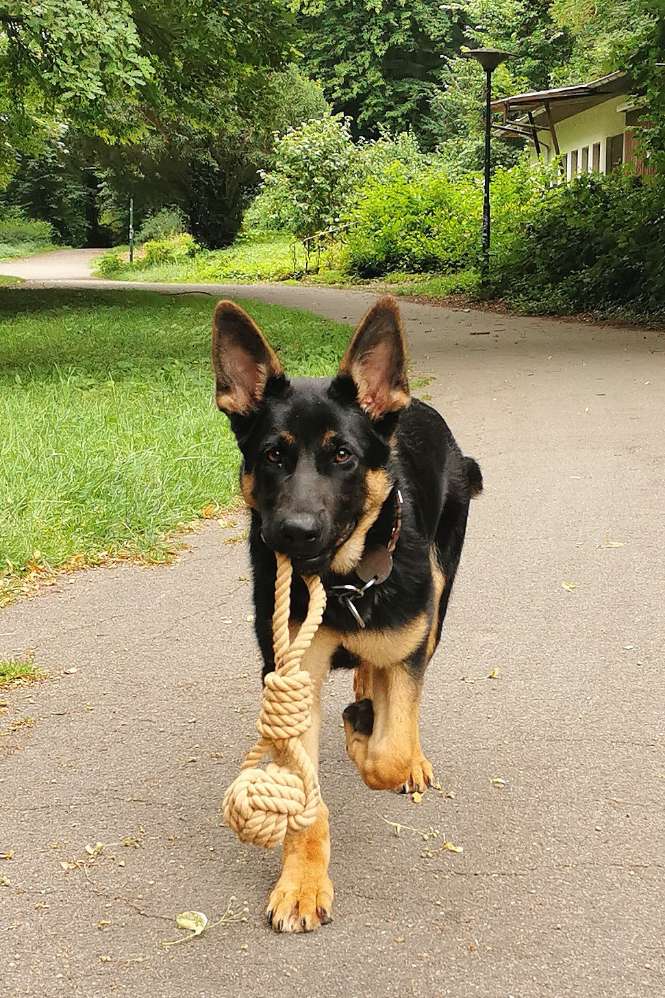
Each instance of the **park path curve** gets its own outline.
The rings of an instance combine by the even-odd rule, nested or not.
[[[254,731],[259,687],[243,515],[229,516],[186,537],[188,550],[170,567],[101,569],[68,576],[37,597],[0,611],[0,657],[32,651],[52,676],[45,684],[0,695],[0,855],[0,873],[9,883],[0,887],[1,995],[13,996],[248,996],[475,998],[648,998],[665,993],[664,859],[665,793],[663,559],[665,520],[662,514],[665,332],[596,327],[405,303],[403,308],[419,390],[445,413],[464,450],[480,459],[487,490],[473,505],[468,539],[440,650],[429,671],[423,707],[423,739],[447,794],[430,791],[421,803],[365,789],[344,754],[340,712],[351,697],[348,675],[335,675],[326,688],[321,779],[331,811],[336,902],[334,923],[311,937],[274,937],[263,924],[261,910],[277,866],[277,856],[242,846],[218,822],[218,804]],[[329,289],[219,286],[199,289],[207,294],[259,298],[355,322],[373,295]],[[187,908],[221,916],[232,894],[248,906],[247,920],[213,928],[201,939],[165,950],[159,943],[178,934],[169,919]],[[464,848],[459,854],[439,848],[445,839]],[[128,285],[69,281],[80,288]]]

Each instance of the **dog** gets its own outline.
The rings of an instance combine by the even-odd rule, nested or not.
[[[301,575],[319,575],[329,596],[323,621],[301,667],[309,671],[314,689],[313,722],[301,741],[318,767],[321,686],[330,668],[354,669],[355,700],[343,713],[347,752],[369,788],[422,793],[434,781],[432,766],[422,750],[419,733],[419,704],[426,667],[438,644],[465,537],[470,499],[483,490],[482,474],[475,460],[462,454],[443,418],[430,406],[410,396],[405,342],[398,307],[391,297],[379,299],[357,327],[334,378],[288,379],[276,354],[252,319],[232,301],[220,301],[214,313],[212,347],[216,405],[228,416],[242,456],[240,479],[242,495],[251,511],[250,550],[253,573],[256,634],[264,662],[264,675],[273,669],[272,624],[277,550],[291,558],[294,569],[291,618],[294,625],[304,619],[308,597]],[[331,921],[333,886],[328,873],[330,850],[328,808],[322,802],[313,826],[285,838],[281,874],[268,902],[267,919],[277,932],[307,932]]]

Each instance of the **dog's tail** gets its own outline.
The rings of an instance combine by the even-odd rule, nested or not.
[[[472,497],[479,495],[483,490],[483,477],[480,467],[474,458],[470,457],[464,457],[464,464],[470,492]]]

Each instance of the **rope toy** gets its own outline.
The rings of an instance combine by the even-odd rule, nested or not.
[[[309,604],[306,617],[293,641],[290,641],[289,629],[292,564],[286,556],[276,552],[277,566],[273,623],[273,640],[275,667],[265,678],[261,711],[257,723],[259,738],[247,754],[238,776],[227,790],[222,806],[224,822],[235,831],[241,841],[271,848],[283,843],[286,833],[302,831],[314,822],[321,798],[317,772],[299,738],[311,725],[312,685],[309,673],[300,669],[300,664],[321,623],[326,603],[326,593],[318,576],[303,578],[309,592]],[[268,752],[274,759],[263,769],[257,765]]]

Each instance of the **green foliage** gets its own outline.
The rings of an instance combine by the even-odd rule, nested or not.
[[[499,246],[493,266],[495,292],[530,310],[559,313],[597,311],[606,314],[618,312],[665,317],[665,245],[657,236],[665,221],[665,178],[653,178],[646,182],[628,173],[581,176],[571,183],[543,188],[537,201],[523,213],[515,237]]]
[[[393,271],[408,271],[457,270],[469,265],[478,256],[473,236],[477,236],[482,199],[481,188],[472,178],[454,185],[444,171],[434,168],[412,178],[398,165],[391,167],[385,179],[369,181],[357,206],[352,212],[347,251],[349,271],[363,277],[375,277]]]
[[[0,209],[0,242],[12,244],[30,243],[47,244],[53,240],[53,228],[48,222],[25,218],[16,208]]]
[[[97,276],[114,278],[126,267],[126,262],[119,251],[114,250],[101,255],[95,262],[95,272]]]
[[[177,207],[172,206],[162,208],[153,214],[149,214],[138,231],[136,238],[138,243],[145,243],[151,240],[161,240],[184,233],[186,229],[186,221],[182,211]]]
[[[211,403],[210,326],[213,304],[209,297],[159,295],[134,291],[34,292],[14,289],[0,294],[0,339],[3,345],[3,363],[0,369],[0,539],[0,604],[38,553],[41,566],[57,567],[76,555],[79,564],[125,552],[156,560],[165,558],[168,532],[195,519],[206,507],[221,508],[236,497],[238,457],[231,430]],[[305,313],[249,301],[243,304],[268,334],[290,372],[299,375],[322,375],[334,370],[348,338],[348,327]]]
[[[193,257],[196,251],[196,244],[192,236],[187,233],[176,234],[160,240],[153,240],[145,243],[143,261],[147,267],[157,264],[176,262],[188,258]]]
[[[417,135],[440,83],[443,57],[458,50],[463,40],[464,4],[440,4],[437,0],[411,0],[407,3],[390,3],[380,0],[300,0],[300,22],[308,37],[303,48],[305,64],[313,76],[321,81],[325,94],[335,111],[351,118],[354,137],[377,138],[383,128],[395,132],[413,129]]]
[[[248,226],[266,230],[283,228],[302,239],[338,226],[355,186],[356,174],[355,148],[351,139],[349,122],[339,115],[305,123],[298,128],[289,129],[275,146],[272,170],[264,175],[264,188],[247,221]]]
[[[67,129],[98,137],[109,143],[138,143],[153,134],[176,137],[184,122],[190,136],[214,138],[222,122],[239,120],[244,93],[261,91],[270,72],[282,69],[293,53],[293,16],[281,0],[212,0],[183,3],[179,0],[106,0],[92,3],[81,0],[0,0],[0,174],[9,172],[16,150],[34,155],[48,138]]]

